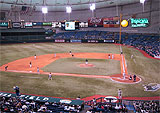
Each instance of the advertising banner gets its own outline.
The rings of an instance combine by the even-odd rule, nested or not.
[[[120,22],[119,17],[114,17],[110,18],[103,18],[103,27],[120,27]]]
[[[98,40],[88,40],[88,43],[98,43]]]
[[[63,39],[56,39],[55,42],[58,43],[64,43],[66,41]]]
[[[71,43],[81,43],[81,40],[70,40]]]
[[[114,40],[104,40],[105,43],[114,43]]]
[[[8,26],[8,22],[0,22],[0,27],[7,27]]]
[[[32,22],[25,22],[25,26],[28,27],[32,27]]]
[[[46,26],[52,26],[52,22],[43,22],[43,24],[41,25]]]
[[[41,22],[33,22],[33,24],[32,22],[33,26],[42,26],[44,24]]]
[[[12,25],[13,28],[20,28],[21,27],[21,23],[19,22],[13,22]]]
[[[129,19],[131,20],[131,27],[148,27],[149,23],[149,20],[146,18],[141,18],[135,19],[137,18],[133,18]]]
[[[103,19],[94,17],[90,18],[88,20],[88,26],[91,27],[103,27]]]
[[[57,28],[61,27],[61,23],[59,22],[52,22],[52,26],[53,28]]]
[[[80,22],[79,25],[79,27],[83,28],[84,27],[88,27],[88,22]]]

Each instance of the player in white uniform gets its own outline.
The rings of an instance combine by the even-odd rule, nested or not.
[[[34,59],[36,59],[36,55],[35,53]]]
[[[114,59],[114,54],[112,54],[112,59]]]
[[[48,78],[48,80],[52,80],[52,75],[53,74],[49,73]]]
[[[121,103],[122,96],[122,92],[120,88],[118,91],[118,98]]]

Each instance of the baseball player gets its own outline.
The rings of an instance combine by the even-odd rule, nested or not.
[[[29,66],[30,64],[30,68],[32,68],[32,63],[30,61]]]
[[[114,59],[114,54],[112,54],[112,59]]]
[[[8,67],[9,66],[5,66],[5,71],[7,71]]]
[[[121,103],[122,96],[122,92],[120,88],[118,91],[118,98]]]
[[[14,86],[13,89],[15,90],[16,94],[16,96],[20,96],[20,91],[18,86]]]
[[[52,80],[52,76],[51,71],[48,76],[48,80]]]
[[[72,54],[71,50],[70,53],[69,51],[70,55]]]
[[[39,67],[37,67],[37,72],[39,75]]]
[[[54,57],[56,57],[56,53],[55,52]]]
[[[36,59],[36,55],[35,53],[34,59]]]
[[[110,55],[109,53],[108,56],[109,60],[111,56]]]
[[[125,73],[123,71],[123,79],[127,78],[126,77]]]
[[[136,82],[136,75],[133,75],[133,82]]]
[[[86,64],[85,62],[86,66],[88,63],[88,59],[86,59]]]

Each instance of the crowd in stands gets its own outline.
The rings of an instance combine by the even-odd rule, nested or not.
[[[122,102],[115,103],[111,102],[97,102],[98,99],[94,100],[94,99],[90,101],[89,102],[90,107],[91,105],[90,109],[87,110],[87,113],[98,113],[96,112],[101,113],[134,113],[132,112],[137,113],[160,113],[160,101],[158,100],[151,101],[147,100],[149,101],[140,100],[136,101],[138,100],[122,100]],[[101,99],[100,97],[99,99]]]
[[[91,108],[86,112],[89,113],[93,113],[97,112],[100,113],[98,112],[109,113],[124,112],[127,112],[128,111],[126,107],[125,106],[125,105],[114,103],[100,103],[102,102],[91,105]]]
[[[136,47],[136,48],[144,51],[150,55],[150,56],[155,57],[160,57],[160,45],[159,47],[160,41],[160,36],[156,35],[137,34],[133,34],[123,33],[121,35],[121,40],[122,44]],[[68,32],[58,33],[53,36],[53,39],[82,39],[99,40],[115,40],[115,42],[119,43],[119,33],[115,32],[102,31],[98,31],[94,30],[96,31],[90,31]]]
[[[62,103],[51,102],[45,101],[39,101],[27,100],[17,97],[8,97],[0,96],[0,111],[6,113],[54,113],[79,113],[82,111],[88,113],[127,113],[131,112],[140,113],[159,113],[160,111],[160,104],[158,100],[156,101],[148,101],[138,100],[133,101],[129,100],[122,100],[122,102],[114,103],[112,102],[98,101],[95,99],[92,100],[88,102],[86,102],[85,106],[84,104],[80,105],[73,105]],[[88,109],[85,109],[86,108]]]
[[[83,103],[80,107],[80,105],[72,105],[61,103],[57,103],[53,102],[55,103],[47,102],[48,101],[44,102],[30,100],[26,100],[21,98],[15,97],[8,97],[0,96],[0,111],[8,113],[37,113],[37,112],[42,113],[40,112],[50,113],[54,112],[61,113],[59,112],[63,113],[63,112],[67,113],[71,112],[69,113],[79,113],[83,108]]]
[[[135,108],[136,112],[141,113],[160,113],[160,105],[159,101],[134,101],[133,104]]]
[[[153,57],[156,56],[160,56],[160,45],[159,47],[160,41],[160,36],[143,35],[128,35],[128,36],[125,40],[124,38],[122,43],[124,43],[122,44],[133,46],[137,48],[138,49],[143,50],[151,56]]]

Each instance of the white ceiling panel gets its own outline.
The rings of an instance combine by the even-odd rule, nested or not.
[[[41,7],[43,6],[47,6],[49,11],[63,11],[65,10],[65,6],[70,5],[72,8],[72,10],[78,10],[85,9],[89,9],[89,5],[90,3],[94,3],[96,4],[96,8],[108,7],[118,5],[123,5],[133,3],[139,2],[139,0],[0,0],[0,5],[1,9],[0,10],[11,10],[11,5],[18,6],[16,7],[28,6],[32,7],[34,6],[36,7],[36,11],[41,11]]]

